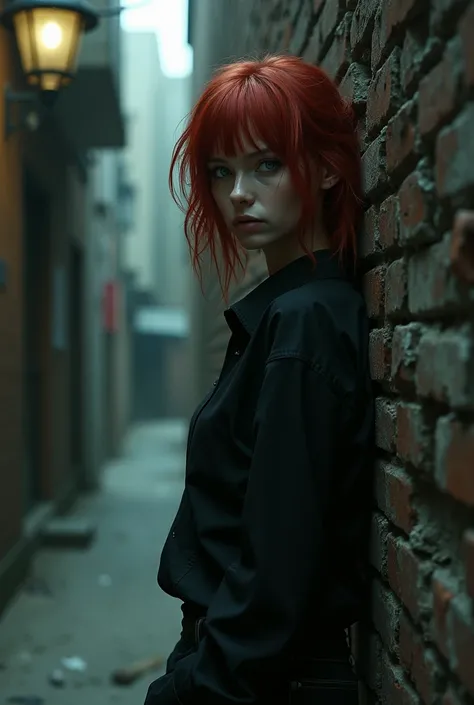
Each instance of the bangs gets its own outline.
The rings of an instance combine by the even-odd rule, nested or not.
[[[231,86],[227,86],[209,99],[202,108],[201,122],[197,144],[197,157],[200,162],[207,161],[214,151],[229,157],[243,151],[245,142],[258,150],[262,142],[270,149],[282,157],[299,152],[301,133],[301,117],[299,111],[286,100],[283,93],[257,76],[250,76]]]

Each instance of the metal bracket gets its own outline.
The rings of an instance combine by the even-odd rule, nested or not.
[[[41,106],[38,99],[38,95],[35,91],[27,92],[14,92],[8,85],[4,87],[5,123],[5,139],[15,132],[22,130],[35,131],[40,125]]]

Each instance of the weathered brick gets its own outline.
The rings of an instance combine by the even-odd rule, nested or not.
[[[375,418],[376,426],[375,433],[377,446],[383,450],[391,452],[395,451],[396,429],[396,405],[384,398],[380,397],[375,400]]]
[[[398,193],[400,216],[400,240],[401,244],[421,243],[430,241],[433,237],[433,231],[431,225],[431,219],[433,214],[435,201],[434,186],[421,171],[415,171],[405,179]]]
[[[293,26],[291,40],[289,44],[289,50],[291,54],[299,55],[303,52],[309,40],[308,31],[310,24],[311,17],[313,13],[313,9],[310,2],[304,2]],[[271,21],[268,23],[270,27],[275,23]]]
[[[433,634],[436,645],[445,658],[449,658],[447,622],[447,616],[450,602],[454,595],[455,587],[453,584],[452,579],[448,572],[442,569],[438,569],[433,573],[432,584],[433,606]]]
[[[391,248],[398,242],[399,234],[399,202],[398,197],[392,195],[382,202],[380,207],[378,223],[379,231],[379,238],[380,244],[383,250],[387,250]]]
[[[399,62],[400,52],[399,48],[395,48],[385,63],[376,74],[368,89],[367,106],[367,129],[370,136],[394,114],[400,106],[401,99],[399,85]]]
[[[451,270],[449,256],[450,238],[448,233],[442,241],[421,251],[410,258],[408,266],[408,289],[409,309],[412,314],[427,314],[431,316],[441,312],[455,311],[459,304],[458,292],[455,279]]]
[[[385,312],[388,317],[393,317],[402,315],[407,313],[408,294],[408,288],[407,265],[406,260],[402,258],[391,263],[387,269],[385,283]]]
[[[380,574],[383,579],[387,579],[387,539],[389,524],[384,515],[375,512],[372,516],[372,528],[370,536],[370,560],[371,564]]]
[[[391,330],[380,328],[371,331],[369,339],[369,359],[371,378],[375,381],[381,381],[388,380],[390,376],[391,348]]]
[[[474,35],[474,5],[470,3],[467,10],[459,22],[458,33],[461,40],[463,59],[463,73],[465,84],[470,87],[474,86],[474,48],[472,38]]]
[[[432,430],[427,422],[423,408],[419,404],[409,403],[400,403],[397,408],[397,453],[400,458],[418,468],[428,465],[432,456]]]
[[[389,534],[387,544],[387,560],[389,584],[408,610],[413,620],[417,623],[424,617],[431,613],[432,603],[432,595],[427,589],[433,566],[427,562],[423,562],[411,549],[406,541]]]
[[[442,705],[465,705],[465,699],[461,699],[461,697],[457,695],[452,686],[449,686],[444,696],[442,701]]]
[[[425,705],[434,705],[441,685],[440,669],[433,651],[426,648],[422,634],[416,629],[405,613],[400,616],[399,648],[400,654],[400,661],[408,672]]]
[[[391,175],[402,172],[406,173],[410,171],[415,167],[417,160],[417,153],[415,149],[415,120],[413,115],[414,109],[414,103],[408,102],[402,108],[390,121],[387,128],[386,147],[387,172]]]
[[[392,359],[391,375],[398,387],[412,386],[415,379],[416,364],[418,360],[418,350],[420,341],[424,328],[418,323],[411,323],[405,326],[397,326],[394,330],[392,341]]]
[[[452,117],[456,107],[459,82],[461,74],[460,70],[461,62],[459,57],[460,51],[459,42],[455,38],[446,50],[440,63],[429,72],[420,82],[418,104],[420,134],[425,137],[430,135],[437,131]]]
[[[322,12],[318,20],[317,25],[319,29],[321,37],[321,44],[324,50],[329,44],[333,34],[343,17],[346,9],[344,0],[334,0],[331,2],[325,2]]]
[[[397,37],[401,35],[404,30],[410,26],[414,19],[428,8],[429,4],[429,0],[400,0],[396,2],[389,2],[381,3],[380,10],[375,26],[372,44],[372,68],[374,69],[387,53]]]
[[[449,404],[452,408],[472,408],[474,396],[474,386],[472,343],[472,335],[470,326],[466,325],[461,327],[441,332],[435,328],[426,330],[421,339],[418,351],[418,359],[415,376],[416,386],[418,395]]]
[[[377,0],[359,0],[352,17],[350,33],[350,43],[353,55],[355,59],[361,58],[366,48],[372,32],[374,19],[378,4]]]
[[[378,580],[372,581],[372,591],[371,600],[373,621],[383,643],[389,651],[396,652],[398,648],[398,638],[401,607],[399,603],[391,592]]]
[[[320,63],[321,67],[334,81],[339,82],[345,74],[350,63],[349,40],[349,18],[347,15],[339,25],[335,32],[334,38],[326,54]]]
[[[363,282],[364,293],[367,306],[367,310],[369,317],[375,319],[383,316],[384,306],[384,284],[385,270],[382,265],[371,270],[365,274]]]
[[[379,239],[378,222],[378,215],[375,207],[371,207],[365,212],[364,217],[362,231],[360,254],[363,258],[375,254],[381,250]]]
[[[465,570],[465,574],[467,593],[474,600],[474,529],[469,529],[464,532],[463,539],[463,555]]]
[[[438,486],[456,499],[470,506],[474,506],[474,425],[465,427],[453,414],[439,418],[436,428],[436,452],[435,475]]]
[[[385,161],[385,132],[383,131],[367,148],[362,158],[362,164],[363,184],[365,196],[370,199],[375,198],[377,194],[383,190],[387,183],[387,177]]]
[[[446,127],[439,133],[436,143],[436,184],[438,196],[442,198],[450,198],[454,199],[465,192],[474,188],[474,170],[471,166],[474,162],[474,131],[471,127],[474,123],[474,103],[468,103],[463,111],[450,126]]]
[[[461,595],[456,595],[450,602],[447,621],[450,644],[450,664],[452,668],[458,676],[471,695],[474,695],[474,671],[473,667],[474,659],[474,622],[472,618],[470,601]]]
[[[366,107],[368,86],[369,87],[370,75],[365,65],[354,62],[350,65],[340,84],[340,93],[351,102],[355,110],[359,115],[363,113]]]
[[[388,658],[386,654],[383,654],[381,661],[379,661],[378,667],[381,673],[380,678],[380,686],[378,694],[380,700],[383,705],[419,705],[420,701],[416,693],[408,681],[401,667],[393,664]]]
[[[375,477],[375,483],[377,503],[379,508],[392,523],[407,534],[410,533],[417,519],[417,513],[412,502],[414,491],[412,481],[403,469],[397,466],[389,464],[384,461],[380,461],[377,465],[377,469]]]
[[[456,213],[451,239],[450,254],[450,260],[452,269],[458,278],[470,284],[474,284],[474,211],[468,211],[462,210]]]
[[[431,0],[430,25],[430,29],[432,33],[437,33],[444,37],[449,35],[455,30],[457,21],[466,6],[465,0]]]

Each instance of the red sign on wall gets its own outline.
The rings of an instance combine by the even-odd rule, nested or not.
[[[119,298],[119,283],[115,280],[107,282],[104,286],[103,305],[103,323],[105,331],[111,333],[117,332],[119,328],[118,310]]]

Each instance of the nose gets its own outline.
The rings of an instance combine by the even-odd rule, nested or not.
[[[238,206],[240,204],[253,204],[255,199],[249,188],[248,184],[243,174],[236,174],[234,183],[233,188],[230,194],[230,199],[234,206]]]

